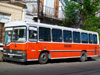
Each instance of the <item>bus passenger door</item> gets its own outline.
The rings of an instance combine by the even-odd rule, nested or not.
[[[30,26],[28,30],[28,45],[27,58],[30,59],[35,59],[36,58],[37,50],[37,42],[36,44],[37,40],[37,27],[31,26]]]

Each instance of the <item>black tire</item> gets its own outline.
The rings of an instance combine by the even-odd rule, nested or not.
[[[41,53],[39,57],[39,63],[42,64],[46,64],[48,61],[48,53],[46,52],[42,53]]]
[[[87,54],[84,50],[81,54],[80,60],[81,62],[85,62],[87,59]]]

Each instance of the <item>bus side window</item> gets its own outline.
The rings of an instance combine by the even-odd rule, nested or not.
[[[53,42],[62,42],[62,30],[58,29],[52,29],[52,36]]]
[[[39,27],[39,41],[51,41],[51,37],[50,30],[51,32],[50,28]]]
[[[73,42],[76,43],[80,43],[80,32],[78,32],[74,31],[73,34]]]
[[[29,27],[29,41],[32,42],[36,42],[37,40],[37,28],[33,27]]]
[[[81,33],[81,37],[82,43],[88,43],[88,34],[86,33]]]
[[[93,34],[93,43],[96,44],[97,44],[97,35],[95,34]]]
[[[67,30],[64,30],[63,32],[64,42],[70,42],[71,44],[72,40],[72,32]]]
[[[93,35],[91,34],[89,34],[89,43],[92,44],[93,40]]]

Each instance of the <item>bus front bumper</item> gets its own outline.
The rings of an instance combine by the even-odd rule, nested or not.
[[[3,60],[7,60],[19,62],[26,62],[26,53],[17,53],[17,50],[12,50],[12,52],[8,53],[10,52],[3,52]]]

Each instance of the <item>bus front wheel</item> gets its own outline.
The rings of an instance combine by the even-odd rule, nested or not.
[[[39,61],[40,64],[46,64],[48,61],[48,53],[46,52],[44,52],[40,54]]]
[[[81,62],[85,62],[87,59],[87,54],[84,50],[81,54],[80,60]]]

